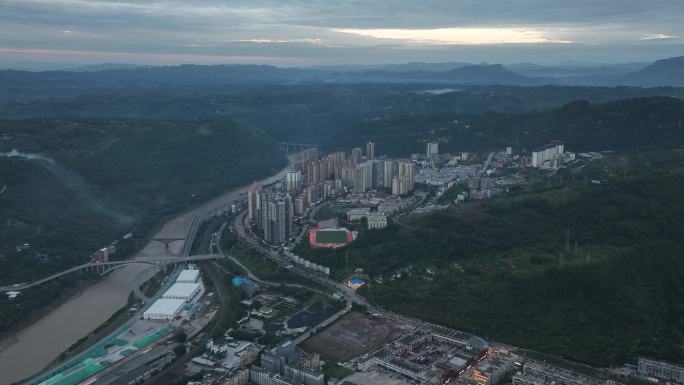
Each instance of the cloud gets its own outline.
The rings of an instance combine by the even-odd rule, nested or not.
[[[401,40],[421,44],[425,43],[432,44],[477,45],[508,44],[567,43],[572,43],[568,40],[555,39],[542,30],[514,28],[438,28],[436,29],[332,29],[336,32],[351,34],[383,39]]]
[[[151,55],[176,55],[180,57],[237,57],[288,58],[285,65],[298,56],[302,63],[333,63],[351,60],[362,62],[437,60],[485,61],[491,58],[530,61],[540,59],[551,60],[544,52],[520,60],[518,52],[539,52],[529,47],[562,47],[568,58],[586,52],[599,56],[610,47],[624,46],[614,60],[643,60],[645,47],[658,52],[676,53],[677,36],[684,36],[684,25],[681,21],[681,0],[620,0],[618,5],[614,0],[392,0],[380,1],[358,0],[333,1],[325,0],[0,0],[0,41],[5,48],[54,50],[60,52],[103,52],[129,54],[132,60],[151,61]],[[507,45],[514,45],[518,50],[506,50]],[[457,47],[472,47],[467,52]],[[654,28],[663,33],[653,35]],[[590,56],[576,60],[592,60]]]
[[[674,40],[678,38],[679,37],[671,35],[667,35],[660,33],[656,34],[654,34],[643,37],[641,40],[648,41],[657,41],[670,40]]]

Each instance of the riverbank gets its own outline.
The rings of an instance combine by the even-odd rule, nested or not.
[[[93,330],[103,323],[124,305],[139,273],[147,267],[143,265],[128,265],[113,272],[104,279],[82,290],[82,294],[66,301],[17,334],[13,343],[0,353],[0,373],[4,373],[0,381],[0,385],[7,385],[33,375],[44,368],[63,352],[84,336],[83,330]],[[250,185],[246,184],[230,190],[194,209],[179,215],[162,225],[154,238],[185,238],[192,225],[193,219],[199,212],[221,209],[226,203],[238,200]],[[184,242],[173,242],[167,250],[160,242],[150,242],[133,257],[139,259],[159,258],[178,254]],[[283,177],[287,166],[273,175],[259,181],[264,185]]]
[[[97,282],[97,280],[81,280],[74,286],[70,286],[63,289],[58,297],[51,301],[45,306],[35,309],[19,322],[15,326],[12,330],[0,333],[0,354],[16,342],[15,336],[24,329],[32,325],[57,308],[67,302],[80,296],[87,287]]]

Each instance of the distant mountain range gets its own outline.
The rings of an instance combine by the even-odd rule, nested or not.
[[[369,66],[324,66],[301,68],[284,68],[265,65],[191,65],[148,67],[126,64],[108,63],[96,65],[75,67],[58,71],[33,72],[9,70],[0,71],[0,81],[7,85],[50,84],[67,82],[73,85],[85,84],[98,86],[117,85],[149,86],[164,84],[172,85],[245,84],[320,82],[345,83],[372,82],[405,83],[446,83],[470,85],[507,85],[530,86],[536,85],[637,86],[647,87],[662,86],[684,86],[684,57],[676,57],[657,61],[651,64],[635,63],[608,65],[566,64],[555,66],[546,66],[524,63],[505,66],[500,64],[469,64],[457,62],[445,63],[415,63]]]

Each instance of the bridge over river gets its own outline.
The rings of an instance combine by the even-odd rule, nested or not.
[[[47,277],[30,282],[22,283],[0,287],[0,293],[11,291],[21,291],[53,280],[72,273],[81,272],[95,272],[104,275],[114,270],[127,265],[136,264],[145,264],[161,268],[177,264],[224,258],[225,256],[221,254],[209,254],[207,255],[196,255],[180,258],[176,258],[137,259],[118,261],[112,261],[97,263],[90,263],[82,264]]]

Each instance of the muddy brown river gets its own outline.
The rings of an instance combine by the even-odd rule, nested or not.
[[[76,341],[88,334],[109,318],[112,314],[125,305],[138,273],[149,266],[143,265],[130,265],[110,273],[105,279],[88,287],[56,308],[39,320],[12,336],[0,342],[0,385],[8,385],[38,373]],[[197,210],[183,214],[167,222],[154,237],[160,238],[184,238]],[[134,257],[137,258],[150,258],[168,255],[164,246],[157,242],[151,242]],[[215,206],[218,202],[231,201],[239,198],[240,193],[246,192],[247,185],[228,192],[207,203],[202,207]],[[263,184],[271,183],[285,174],[285,168],[277,174],[262,180]],[[170,245],[169,253],[176,255],[182,246],[182,242],[175,242]]]

